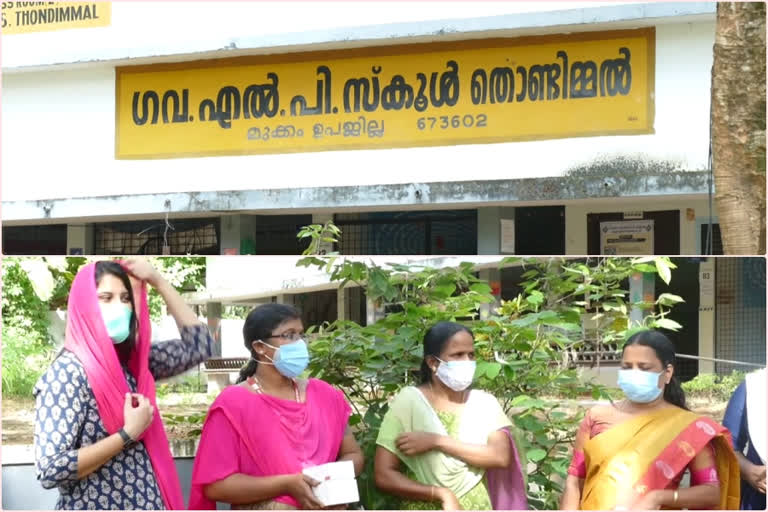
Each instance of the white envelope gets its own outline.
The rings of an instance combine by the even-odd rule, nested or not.
[[[320,482],[319,485],[313,488],[314,496],[325,506],[332,506],[342,504],[353,503],[359,501],[359,495],[354,472],[354,466],[352,461],[340,461],[307,468],[302,473]]]

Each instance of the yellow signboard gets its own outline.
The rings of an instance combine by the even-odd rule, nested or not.
[[[2,35],[81,28],[103,27],[111,25],[111,3],[102,1],[97,2],[2,2]]]
[[[586,136],[653,133],[654,29],[645,29],[517,39],[500,39],[284,55],[117,68],[116,89],[116,157],[120,159],[159,158],[469,144]]]

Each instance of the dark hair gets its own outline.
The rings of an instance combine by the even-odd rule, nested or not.
[[[447,341],[460,332],[466,332],[474,338],[472,331],[465,326],[457,323],[444,321],[438,323],[433,326],[426,332],[423,343],[424,347],[423,353],[424,353],[420,371],[422,385],[430,382],[432,378],[432,372],[426,361],[427,356],[439,357],[443,350]]]
[[[686,404],[685,395],[677,376],[677,370],[674,344],[661,332],[654,330],[643,330],[632,335],[625,344],[622,353],[627,346],[634,345],[639,345],[648,347],[653,349],[663,368],[665,370],[668,365],[672,365],[674,370],[673,376],[669,383],[664,386],[663,398],[668,402],[684,409],[689,410]]]
[[[294,307],[290,305],[274,303],[268,303],[255,308],[247,315],[243,328],[244,345],[252,357],[245,366],[241,369],[237,383],[240,383],[255,374],[258,365],[257,356],[252,346],[252,342],[256,340],[264,340],[270,337],[274,329],[286,321],[301,318],[299,311]]]
[[[126,288],[132,308],[132,313],[130,323],[130,330],[128,338],[123,342],[114,346],[119,358],[122,363],[127,363],[135,346],[138,329],[138,320],[132,286],[126,270],[118,263],[113,261],[98,261],[95,266],[95,283],[97,287],[104,276],[108,274],[112,275],[118,278]]]

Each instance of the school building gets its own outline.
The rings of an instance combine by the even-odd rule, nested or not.
[[[647,3],[457,2],[362,3],[192,2],[97,2],[84,20],[59,23],[60,15],[27,12],[7,17],[24,25],[2,35],[2,247],[4,254],[300,254],[302,246],[295,236],[301,226],[333,220],[344,232],[336,249],[343,254],[462,255],[507,254],[721,254],[708,155],[711,69],[716,7],[714,2]]]
[[[664,331],[677,347],[679,376],[688,381],[699,373],[729,373],[734,370],[749,371],[766,364],[766,263],[764,258],[722,258],[678,257],[671,259],[676,266],[669,286],[658,277],[650,282],[631,279],[627,284],[630,297],[652,303],[662,292],[678,295],[686,301],[675,306],[668,317],[682,325],[678,332]],[[386,305],[377,305],[366,298],[365,290],[349,283],[343,290],[323,272],[314,268],[296,267],[297,258],[274,257],[254,258],[208,257],[206,293],[188,297],[193,304],[205,304],[208,321],[217,343],[216,356],[224,358],[242,358],[243,364],[249,356],[242,338],[243,319],[222,319],[222,307],[228,305],[255,305],[271,302],[292,304],[300,309],[305,327],[344,318],[366,326],[385,315]],[[500,266],[501,256],[439,257],[417,257],[393,256],[359,259],[383,266],[392,263],[423,265],[435,268],[455,267],[464,261],[472,262],[480,278],[488,281],[497,300],[512,300],[523,291],[520,285],[524,270],[519,262]],[[607,385],[615,385],[620,358],[615,354],[616,346],[604,345],[600,355],[586,354],[575,357],[573,362]]]

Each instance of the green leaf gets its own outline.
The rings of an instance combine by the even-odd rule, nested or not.
[[[543,460],[546,456],[546,451],[542,449],[535,449],[529,450],[526,454],[529,461],[537,462]]]
[[[666,318],[655,319],[654,324],[659,327],[671,330],[676,331],[682,328],[682,325],[678,323],[673,320]]]
[[[487,364],[485,371],[485,376],[491,379],[495,379],[499,374],[501,370],[502,366],[501,364],[496,362],[492,362]]]
[[[657,304],[672,305],[678,303],[682,303],[686,301],[680,296],[668,293],[663,293],[659,295],[656,301]]]
[[[483,294],[489,294],[492,292],[492,288],[488,285],[484,283],[476,283],[470,286],[470,290],[476,293]]]
[[[669,284],[671,280],[671,271],[669,266],[665,260],[661,258],[657,258],[655,261],[655,265],[661,279],[667,284]]]

